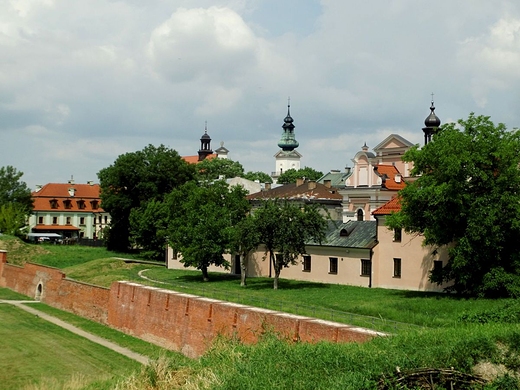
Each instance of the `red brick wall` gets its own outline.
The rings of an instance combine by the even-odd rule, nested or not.
[[[135,336],[181,352],[190,357],[200,356],[211,344],[214,338],[220,334],[237,337],[245,343],[255,343],[259,336],[267,330],[273,331],[283,338],[296,341],[313,342],[323,341],[340,342],[362,342],[373,338],[378,333],[343,324],[257,308],[155,288],[127,282],[116,282],[111,285],[108,324]]]
[[[204,353],[217,335],[235,336],[246,343],[255,343],[261,334],[267,330],[275,332],[282,338],[294,341],[313,342],[321,341],[342,342],[363,342],[375,337],[378,333],[347,325],[263,309],[150,287],[128,282],[116,282],[108,289],[67,279],[59,269],[28,263],[23,267],[7,264],[4,253],[0,251],[0,287],[6,287],[33,298],[37,295],[38,285],[42,286],[41,301],[47,304],[108,325],[124,332],[173,350],[179,351],[190,357],[197,357]]]

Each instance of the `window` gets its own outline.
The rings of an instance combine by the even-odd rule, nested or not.
[[[99,202],[97,200],[93,200],[92,202],[91,200],[91,206],[93,210],[97,210],[99,207]]]
[[[358,209],[357,214],[357,221],[363,221],[364,219],[364,214],[362,209]]]
[[[67,209],[71,209],[72,205],[72,202],[68,199],[67,199],[63,201],[64,205],[64,208]]]
[[[303,257],[303,271],[306,272],[310,272],[311,270],[311,256],[306,255],[304,256]]]
[[[54,217],[52,218],[52,222],[55,226],[58,222],[58,218],[57,217]]]
[[[107,224],[108,222],[108,216],[104,216],[104,223]]]
[[[371,274],[371,261],[362,259],[361,262],[361,276],[370,276]]]
[[[44,222],[43,223],[44,220],[42,216],[38,217],[38,224],[43,224]]]
[[[401,278],[401,259],[399,258],[394,258],[393,260],[394,264],[394,268],[393,275],[394,278]]]
[[[434,266],[433,269],[434,272],[440,272],[442,270],[443,266],[443,262],[440,260],[435,260],[433,263]]]
[[[66,224],[69,225],[71,224],[71,217],[66,217]]]
[[[57,199],[54,199],[50,200],[50,205],[52,209],[57,209],[58,207],[58,201]]]
[[[99,216],[98,218],[99,224],[102,224],[102,216]]]
[[[395,228],[394,230],[394,234],[393,241],[396,242],[401,242],[402,236],[402,229],[398,228]]]
[[[329,260],[329,273],[332,274],[337,274],[338,268],[338,259],[333,257],[330,257]]]
[[[77,203],[79,209],[85,209],[85,201],[83,200],[78,200]]]
[[[80,217],[80,225],[85,225],[85,217]]]

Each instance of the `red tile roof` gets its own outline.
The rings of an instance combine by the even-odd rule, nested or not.
[[[374,172],[382,178],[382,187],[386,188],[389,190],[399,190],[405,187],[405,183],[400,173],[396,167],[392,165],[387,165],[381,164],[374,167]],[[400,177],[400,181],[396,181],[396,177]]]
[[[100,189],[99,184],[75,184],[53,183],[48,183],[39,190],[32,192],[34,203],[34,211],[50,211],[73,212],[104,212],[100,204]],[[68,191],[74,189],[73,195]],[[52,203],[55,203],[56,207],[52,207]],[[67,209],[67,203],[70,203]],[[97,209],[95,207],[97,202]]]
[[[388,215],[401,210],[400,199],[397,195],[389,201],[372,212],[372,215]]]
[[[72,225],[36,225],[36,226],[31,229],[34,230],[43,230],[47,231],[51,230],[60,231],[78,231],[81,229]]]
[[[193,155],[195,156],[182,156],[181,158],[186,162],[190,164],[195,164],[199,162],[199,156],[197,155]],[[217,157],[217,154],[214,153],[212,154],[207,155],[205,159],[211,160]]]

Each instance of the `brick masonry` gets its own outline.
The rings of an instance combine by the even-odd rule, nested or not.
[[[7,263],[7,255],[5,251],[0,251],[0,287],[6,287],[25,295],[36,298],[49,305],[88,318],[169,349],[178,351],[189,357],[198,357],[206,351],[218,335],[236,337],[245,343],[255,343],[266,330],[274,331],[281,338],[293,341],[310,342],[326,341],[335,342],[363,342],[382,334],[370,330],[343,324],[232,303],[151,287],[129,282],[114,282],[109,289],[68,279],[60,269],[28,263],[21,267]]]

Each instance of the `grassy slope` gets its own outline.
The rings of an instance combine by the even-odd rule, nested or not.
[[[402,370],[424,367],[455,368],[468,372],[479,362],[485,361],[495,364],[502,364],[512,370],[520,370],[520,324],[463,325],[456,319],[464,312],[471,313],[498,307],[506,302],[500,301],[459,299],[441,294],[428,294],[393,290],[371,289],[282,280],[281,289],[273,292],[271,279],[250,279],[246,289],[239,288],[239,280],[228,275],[213,274],[211,283],[200,282],[200,273],[182,270],[174,271],[148,265],[129,264],[109,258],[109,254],[98,253],[61,260],[58,253],[54,251],[56,264],[69,265],[65,270],[70,277],[107,286],[114,280],[138,280],[137,271],[147,268],[146,275],[171,284],[170,288],[209,295],[220,294],[219,299],[231,299],[241,295],[251,296],[260,301],[268,302],[319,306],[323,308],[345,310],[420,324],[435,328],[402,332],[394,337],[376,339],[369,343],[340,345],[321,343],[317,345],[282,343],[270,337],[254,346],[246,346],[226,341],[219,344],[198,361],[188,361],[174,357],[172,367],[181,371],[187,367],[192,376],[209,374],[217,376],[212,380],[211,388],[230,389],[263,389],[267,388],[286,389],[326,388],[331,389],[373,389],[382,373],[390,375],[398,365]],[[491,389],[518,389],[518,383],[509,379]],[[148,380],[138,376],[138,382],[144,383]],[[43,257],[39,261],[45,263],[51,259]],[[144,378],[154,378],[148,371]],[[101,256],[88,262],[90,256]],[[168,285],[157,285],[163,288]]]
[[[20,389],[22,384],[38,382],[47,377],[57,378],[60,382],[68,379],[73,374],[80,373],[91,381],[116,376],[121,376],[138,368],[140,364],[67,331],[35,316],[7,304],[0,304],[0,338],[2,346],[0,350],[0,382],[3,389]]]

